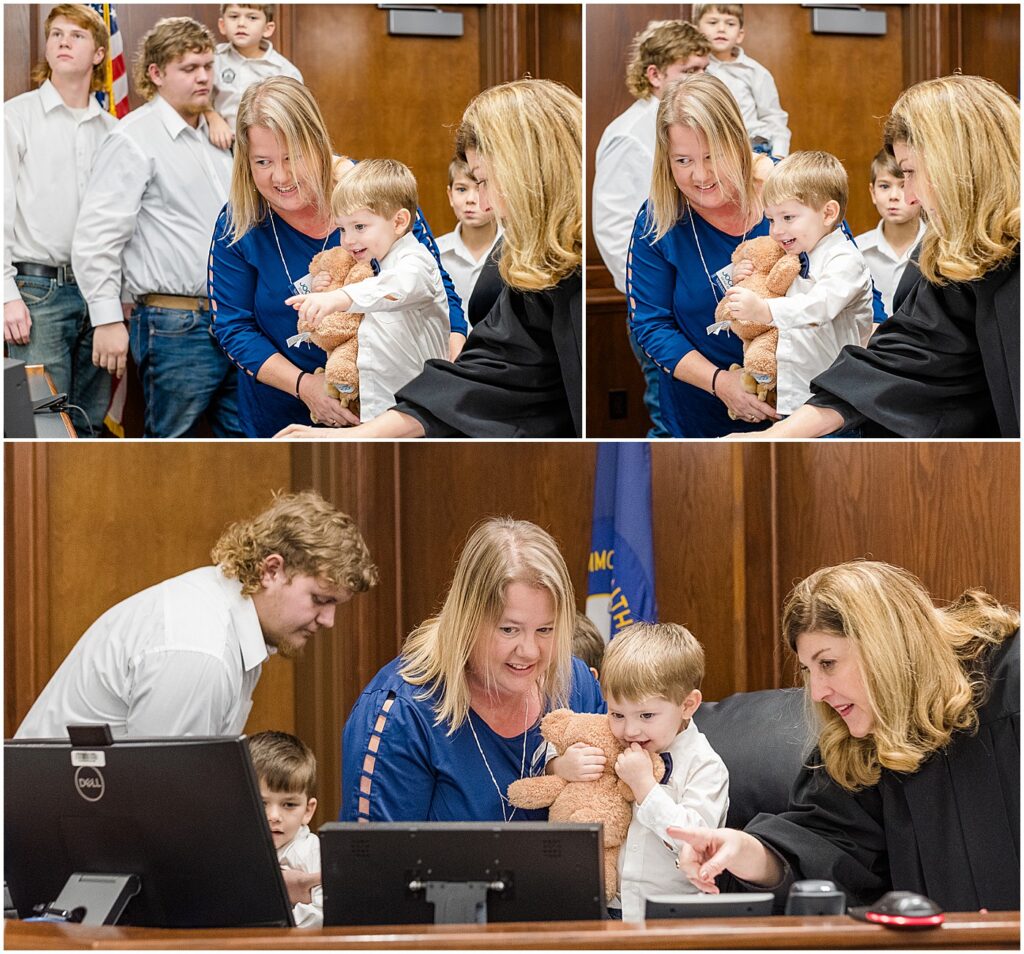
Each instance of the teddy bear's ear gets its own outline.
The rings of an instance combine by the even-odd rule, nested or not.
[[[566,729],[573,715],[572,711],[566,708],[561,708],[553,711],[543,718],[541,724],[541,732],[544,739],[557,746],[561,743]]]

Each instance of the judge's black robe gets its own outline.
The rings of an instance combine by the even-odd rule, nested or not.
[[[582,385],[582,283],[579,271],[572,273],[551,289],[523,293],[506,287],[485,320],[474,326],[456,363],[433,359],[427,362],[423,372],[397,392],[395,409],[420,421],[428,437],[581,437]]]
[[[471,326],[481,323],[491,311],[505,285],[500,275],[499,265],[503,239],[499,238],[490,252],[479,273],[472,293],[466,305],[466,316]]]
[[[980,726],[976,734],[958,733],[947,747],[931,756],[913,775],[884,770],[877,785],[853,794],[841,788],[821,769],[803,769],[794,786],[789,809],[779,816],[759,814],[744,829],[777,851],[792,869],[791,878],[830,879],[846,891],[849,905],[870,904],[888,890],[908,890],[925,894],[946,911],[1015,910],[1020,908],[1020,749],[1019,634],[1015,634],[990,654],[988,674],[990,691],[979,711]],[[821,763],[816,750],[809,763]]]
[[[1020,432],[1020,288],[1018,254],[1010,262],[975,281],[937,286],[921,279],[910,289],[896,313],[877,330],[866,348],[847,346],[831,366],[811,382],[810,405],[832,408],[842,415],[845,427],[858,427],[864,436],[939,437],[1018,437]]]

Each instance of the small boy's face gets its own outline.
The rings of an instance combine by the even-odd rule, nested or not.
[[[839,210],[838,203],[830,199],[820,211],[816,210],[793,199],[789,199],[776,205],[766,206],[765,214],[770,223],[770,236],[781,245],[784,251],[791,254],[809,253],[823,237],[831,232],[836,224]]]
[[[270,38],[274,32],[276,24],[268,20],[264,12],[260,9],[229,4],[218,21],[218,26],[221,33],[236,49],[243,53],[259,51],[262,40]]]
[[[635,742],[649,752],[660,753],[669,748],[676,737],[699,706],[701,701],[701,692],[695,689],[688,694],[680,705],[660,696],[654,696],[635,702],[617,699],[611,695],[607,695],[608,717],[613,735],[627,746]]]
[[[275,849],[279,849],[293,840],[302,825],[308,824],[315,811],[317,800],[313,798],[307,798],[304,792],[273,792],[267,786],[265,780],[260,778],[260,791]]]
[[[902,225],[918,217],[921,207],[917,204],[911,205],[906,202],[903,179],[894,177],[886,173],[877,175],[870,187],[871,199],[884,222]]]
[[[711,44],[714,55],[720,59],[731,59],[733,48],[741,44],[745,33],[737,17],[712,9],[702,16],[697,26]]]
[[[479,190],[477,181],[463,172],[455,176],[447,191],[450,204],[459,222],[471,227],[480,227],[488,225],[494,220],[494,210],[489,208],[486,212],[481,209],[479,198]]]
[[[341,233],[341,243],[359,262],[369,263],[372,259],[382,260],[395,243],[408,229],[410,221],[410,213],[403,208],[391,217],[386,217],[375,213],[368,209],[361,209],[349,215],[339,215],[336,220]]]

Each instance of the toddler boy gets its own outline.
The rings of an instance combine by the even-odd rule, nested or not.
[[[278,858],[282,868],[293,868],[319,876],[321,869],[319,841],[307,826],[316,809],[316,759],[310,749],[297,737],[283,732],[267,731],[249,737],[249,750]],[[296,903],[292,909],[296,927],[320,927],[323,923],[323,893],[321,884],[317,883],[310,889],[310,901]]]
[[[707,71],[724,82],[737,101],[745,125],[755,150],[784,158],[789,152],[791,134],[787,124],[788,114],[782,109],[772,75],[764,66],[749,57],[741,47],[744,37],[742,5],[694,5],[693,16],[698,28],[708,39],[712,48]]]
[[[873,328],[873,284],[864,256],[840,226],[845,212],[848,194],[846,171],[837,158],[825,152],[795,152],[773,168],[765,182],[763,198],[771,236],[787,253],[800,255],[802,270],[783,298],[762,299],[748,289],[734,287],[725,295],[731,318],[775,325],[779,330],[777,350],[777,410],[784,416],[792,413],[810,398],[810,381],[831,365],[844,346],[865,344]],[[736,282],[750,274],[753,266],[743,261],[734,267],[733,277]]]
[[[911,255],[923,236],[926,227],[921,215],[921,206],[917,203],[910,205],[905,201],[903,174],[894,157],[883,149],[876,154],[871,165],[870,196],[881,218],[877,227],[856,237],[856,241],[869,267],[872,278],[882,297],[887,315],[893,314],[893,297]]]
[[[478,184],[464,161],[455,158],[449,163],[447,197],[458,222],[454,231],[435,238],[442,265],[454,282],[456,292],[467,307],[484,265],[504,231],[495,218],[493,209],[482,210],[479,203]]]
[[[610,913],[627,921],[643,920],[646,900],[649,895],[691,893],[697,890],[674,865],[678,850],[666,830],[685,819],[695,827],[717,828],[724,825],[728,809],[728,770],[691,719],[703,699],[699,688],[704,672],[704,651],[697,639],[682,625],[636,623],[622,630],[610,643],[603,660],[600,682],[608,707],[608,717],[613,734],[628,745],[615,762],[615,773],[630,787],[635,798],[632,820],[618,860],[619,896],[610,904]],[[576,745],[551,763],[554,772],[573,781],[599,777],[605,762],[598,748]],[[659,784],[655,781],[647,751],[661,754],[667,771]]]
[[[447,298],[437,261],[410,231],[417,207],[417,183],[409,168],[395,160],[362,160],[343,175],[332,195],[332,208],[341,233],[342,244],[360,263],[375,264],[375,276],[339,289],[295,296],[285,300],[312,324],[333,312],[350,311],[365,313],[358,330],[358,367],[361,420],[372,420],[394,405],[396,392],[421,372],[427,360],[434,358],[447,359],[450,325]],[[329,279],[327,275],[314,276],[314,288],[322,288]]]
[[[218,26],[221,34],[228,41],[217,45],[215,49],[213,109],[205,113],[211,142],[222,148],[229,148],[233,142],[238,108],[243,94],[250,85],[273,76],[287,76],[303,82],[301,72],[288,60],[273,48],[269,38],[275,33],[274,4],[222,4]]]

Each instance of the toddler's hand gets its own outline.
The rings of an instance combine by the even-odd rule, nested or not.
[[[756,322],[763,324],[771,324],[772,320],[771,312],[766,302],[749,289],[734,287],[727,292],[725,299],[726,306],[732,319]]]
[[[332,281],[331,276],[328,272],[320,272],[312,280],[311,285],[313,292],[320,292],[327,291]]]
[[[733,265],[732,274],[733,283],[738,283],[748,278],[753,275],[755,270],[752,262],[748,259],[744,259]]]
[[[639,744],[634,742],[618,756],[615,765],[615,771],[619,778],[636,791],[637,787],[646,782],[655,783],[653,767],[650,756]]]
[[[562,755],[553,760],[553,773],[570,782],[596,781],[602,776],[606,762],[606,757],[601,749],[584,743],[578,742],[569,747]]]

